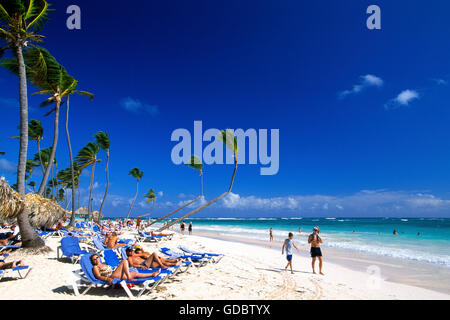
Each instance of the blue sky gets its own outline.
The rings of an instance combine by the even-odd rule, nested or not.
[[[161,215],[199,193],[198,175],[191,169],[173,164],[169,154],[176,143],[169,140],[174,129],[183,128],[193,131],[194,120],[202,120],[204,128],[280,129],[280,169],[276,176],[260,176],[260,165],[239,165],[232,196],[203,212],[197,216],[450,216],[450,131],[447,126],[450,119],[450,44],[448,40],[450,21],[443,13],[450,11],[450,3],[442,1],[302,1],[144,1],[129,0],[126,7],[95,1],[75,1],[82,11],[82,30],[66,29],[66,8],[73,3],[68,1],[54,1],[50,19],[41,32],[46,36],[44,45],[79,82],[79,88],[96,94],[93,103],[77,96],[71,100],[71,138],[75,152],[91,140],[98,130],[107,131],[111,138],[110,195],[105,212],[107,216],[125,215],[135,191],[135,180],[127,174],[132,167],[139,167],[144,173],[134,214],[145,213],[149,206],[142,202],[143,192],[152,187],[158,194],[154,216]],[[0,156],[0,173],[13,183],[19,141],[7,138],[17,133],[18,117],[17,79],[0,69],[0,105],[2,112],[0,131],[0,150],[6,151],[6,156]],[[229,165],[205,166],[205,197],[209,200],[226,190],[233,168]],[[43,97],[33,95],[30,99],[30,119],[41,119],[45,128],[44,147],[51,146],[53,119],[42,117],[45,112],[38,106]],[[375,3],[381,7],[382,30],[366,29],[366,7]],[[60,166],[68,166],[68,153],[62,126],[56,155]],[[103,160],[96,170],[95,204],[101,198],[105,185]],[[88,172],[84,172],[82,197],[87,201]],[[30,153],[36,153],[36,146],[30,143]]]

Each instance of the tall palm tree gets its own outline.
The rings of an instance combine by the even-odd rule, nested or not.
[[[70,96],[75,93],[86,96],[91,100],[93,100],[94,96],[93,94],[85,91],[75,90],[76,88],[75,86],[72,90],[67,93],[66,104],[66,120],[65,124],[66,136],[68,146],[70,163],[71,175],[71,185],[72,191],[71,195],[72,201],[72,211],[70,223],[70,226],[74,226],[75,222],[75,184],[76,186],[75,180],[76,172],[74,164],[71,144],[69,130],[69,110],[70,106],[69,104]],[[78,192],[79,195],[79,189]]]
[[[34,154],[33,161],[37,163],[42,163],[42,174],[44,174],[45,170],[49,163],[49,160],[52,149],[50,146],[49,148],[43,149],[39,152]]]
[[[53,164],[53,160],[55,156],[59,133],[59,117],[60,107],[63,102],[63,98],[73,91],[77,85],[77,81],[69,75],[63,66],[59,64],[53,56],[45,49],[41,47],[34,47],[25,51],[24,58],[28,78],[33,85],[41,89],[33,94],[47,94],[51,96],[41,103],[41,107],[43,107],[55,104],[55,107],[44,115],[47,116],[54,112],[55,113],[53,142],[50,157],[49,165],[45,170],[38,192],[39,196],[44,193],[48,178]],[[12,72],[17,74],[20,70],[19,66],[20,64],[17,59],[8,59],[1,64]]]
[[[105,132],[100,131],[95,135],[96,143],[99,145],[101,149],[106,151],[107,158],[106,162],[106,166],[105,170],[106,174],[106,186],[104,196],[99,210],[99,214],[98,217],[102,216],[101,215],[105,200],[106,200],[109,184],[109,160],[110,140],[108,134]]]
[[[81,170],[79,167],[77,162],[74,162],[73,165],[74,170],[72,171],[71,168],[64,169],[59,171],[57,175],[58,180],[60,185],[65,189],[71,189],[73,194],[72,195],[72,209],[73,207],[70,223],[70,225],[73,225],[75,221],[75,208],[79,208],[79,178],[81,174]],[[78,206],[74,207],[75,197],[75,190],[78,190]],[[72,172],[74,173],[74,178],[72,181]]]
[[[81,149],[78,154],[75,158],[78,163],[80,169],[84,169],[90,165],[92,165],[91,171],[90,186],[89,185],[90,191],[88,205],[88,210],[89,220],[92,220],[92,197],[94,176],[95,168],[96,163],[101,161],[101,159],[96,158],[100,148],[100,146],[92,142],[89,142],[86,146]]]
[[[129,210],[127,214],[126,220],[128,220],[129,216],[133,206],[138,194],[138,187],[140,179],[142,179],[144,173],[137,168],[134,168],[130,170],[129,175],[131,175],[137,180],[136,189],[136,193],[134,198],[130,206]]]
[[[200,175],[201,191],[199,197],[198,197],[193,200],[188,202],[182,206],[171,212],[161,217],[150,223],[150,226],[163,220],[183,209],[188,206],[200,200],[203,196],[203,166],[200,159],[196,156],[192,156],[190,160],[190,163],[186,164],[187,165],[192,168],[199,171]]]
[[[222,130],[218,137],[226,146],[228,148],[234,153],[234,169],[230,184],[228,190],[219,196],[214,199],[191,211],[187,213],[181,217],[173,221],[162,227],[158,230],[159,232],[164,230],[172,226],[205,208],[213,204],[226,196],[231,192],[233,185],[237,169],[237,152],[238,154],[237,139],[232,130]]]
[[[41,153],[40,146],[40,142],[43,138],[44,131],[40,121],[38,120],[32,119],[29,124],[28,127],[28,136],[30,140],[32,140],[36,141],[38,150],[38,154],[40,157],[40,151]],[[44,172],[44,168],[43,163],[41,159],[39,159],[40,167],[41,165],[42,172]]]
[[[155,206],[156,199],[154,190],[152,189],[150,189],[144,196],[145,199],[146,197],[146,202],[149,203],[149,202],[153,202],[153,205],[151,211],[148,213],[138,216],[138,218],[150,215],[153,211]]]
[[[0,48],[0,57],[6,49],[11,49],[18,63],[19,92],[20,110],[20,147],[17,171],[17,190],[21,196],[25,196],[25,174],[28,143],[28,104],[27,81],[27,75],[23,52],[23,47],[33,43],[42,41],[43,36],[38,34],[47,16],[48,8],[48,3],[44,0],[0,0],[0,40],[6,40],[6,45]],[[34,248],[41,247],[45,245],[44,241],[34,232],[29,222],[27,210],[24,209],[18,216],[17,220],[20,230],[22,241],[22,247],[29,248]]]

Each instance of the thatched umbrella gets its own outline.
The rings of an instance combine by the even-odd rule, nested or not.
[[[32,227],[36,228],[40,228],[44,227],[48,228],[52,226],[61,218],[66,214],[66,211],[55,202],[48,199],[43,198],[39,195],[30,193],[26,195],[24,199],[8,185],[8,183],[2,178],[0,181],[0,219],[6,221],[16,218],[21,211],[25,208],[29,213],[29,221]]]
[[[29,216],[29,220],[31,225],[36,228],[43,228],[41,227],[49,228],[55,224],[59,219],[63,218],[66,212],[60,205],[55,202],[48,199],[43,198],[36,194],[29,193],[25,197],[25,204],[30,213]]]
[[[4,221],[8,221],[14,219],[23,211],[25,203],[21,196],[15,191],[10,187],[2,176],[0,179],[0,220]]]

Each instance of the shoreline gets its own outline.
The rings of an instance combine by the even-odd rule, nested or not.
[[[396,258],[337,248],[332,247],[322,246],[322,250],[324,262],[324,271],[325,273],[327,261],[358,272],[367,272],[368,268],[375,266],[379,268],[381,277],[387,281],[400,284],[417,287],[445,294],[450,294],[450,282],[442,279],[450,279],[450,268],[434,264],[427,262],[411,260],[403,260]],[[268,249],[279,251],[281,253],[282,242],[278,241],[273,241],[271,247],[268,241],[226,235],[208,232],[194,231],[193,235],[232,242],[254,245]],[[310,258],[308,245],[296,243],[300,250],[301,257]],[[305,271],[312,271],[310,267]],[[294,252],[297,257],[300,254]],[[318,270],[318,266],[316,266],[316,271]]]
[[[365,271],[356,271],[328,260],[329,252],[325,252],[324,276],[311,273],[311,261],[305,248],[301,245],[301,254],[294,253],[293,262],[294,274],[285,271],[286,259],[282,254],[278,243],[274,243],[272,248],[265,244],[239,242],[233,239],[214,239],[215,234],[206,235],[195,232],[192,236],[182,235],[176,231],[172,240],[157,242],[144,242],[139,244],[148,252],[157,252],[162,256],[160,249],[165,246],[178,252],[180,244],[195,251],[221,253],[225,255],[217,264],[211,262],[200,268],[193,268],[171,280],[167,281],[159,288],[140,298],[148,300],[308,300],[450,300],[449,294],[388,281],[384,277],[376,278],[374,284],[372,275]],[[12,253],[7,261],[23,259],[32,269],[26,279],[3,279],[0,283],[0,300],[16,299],[23,300],[35,299],[56,300],[128,300],[127,295],[121,290],[93,288],[86,295],[74,296],[69,280],[73,270],[81,268],[78,264],[73,264],[67,259],[56,259],[56,249],[60,242],[60,238],[47,238],[46,243],[53,251],[39,255],[29,255],[19,250]],[[136,231],[130,230],[123,233],[120,238],[134,238]]]

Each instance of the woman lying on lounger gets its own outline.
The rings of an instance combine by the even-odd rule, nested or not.
[[[143,251],[143,249],[139,247],[134,251],[133,248],[130,247],[126,249],[126,253],[128,257],[128,261],[131,267],[140,268],[168,268],[177,265],[181,265],[180,259],[167,259],[159,257],[155,251],[151,254]]]
[[[126,280],[130,280],[132,281],[138,278],[142,278],[155,277],[160,273],[160,269],[156,272],[150,273],[129,272],[129,265],[127,260],[122,260],[120,264],[113,270],[111,266],[102,264],[98,255],[94,254],[89,258],[93,266],[93,272],[94,276],[98,279],[112,284],[113,279]]]
[[[15,260],[12,262],[8,262],[8,263],[0,261],[0,270],[11,269],[16,268],[18,266],[23,267],[24,265],[23,259],[19,261]]]

